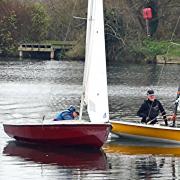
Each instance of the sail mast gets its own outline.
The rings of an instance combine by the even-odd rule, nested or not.
[[[88,3],[87,27],[86,36],[86,46],[85,65],[84,69],[83,88],[83,92],[81,102],[81,108],[80,115],[82,112],[84,101],[87,107],[88,114],[91,122],[100,122],[100,123],[109,121],[109,111],[108,102],[107,85],[106,62],[105,47],[104,24],[103,4],[103,0],[89,0]]]
[[[176,119],[177,113],[177,112],[179,105],[180,101],[179,103],[180,99],[180,82],[179,85],[176,98],[174,110],[173,117],[173,126],[175,126]]]
[[[92,14],[93,4],[93,0],[88,0],[87,18],[86,36],[86,40],[85,55],[85,62],[84,69],[83,84],[82,94],[81,96],[80,111],[79,119],[81,120],[82,119],[82,115],[84,106],[85,93],[86,85],[87,78],[88,62],[88,55],[90,39],[91,30],[92,24],[91,26],[92,20]]]

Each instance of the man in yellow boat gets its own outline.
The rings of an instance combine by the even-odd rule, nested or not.
[[[166,126],[168,126],[167,117],[166,118],[166,113],[160,101],[156,99],[156,97],[153,90],[151,89],[147,91],[147,100],[145,100],[143,104],[141,106],[137,113],[138,116],[143,118],[142,119],[141,121],[142,123],[151,124],[155,124],[159,121],[157,121],[157,117],[159,114],[160,111],[162,115]]]

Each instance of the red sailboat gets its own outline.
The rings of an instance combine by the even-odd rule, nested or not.
[[[86,36],[86,46],[85,65],[84,69],[83,90],[81,101],[80,120],[72,121],[53,122],[31,123],[22,124],[13,122],[9,122],[3,123],[4,130],[10,137],[14,138],[19,141],[27,142],[32,143],[50,144],[63,146],[90,146],[96,148],[100,148],[106,141],[111,128],[111,124],[109,122],[109,112],[108,103],[107,84],[106,63],[105,48],[104,25],[103,4],[103,0],[93,1],[95,0],[89,0],[88,3],[87,29]],[[87,107],[88,114],[89,116],[90,122],[84,121],[82,119],[82,114],[84,107],[84,103]]]
[[[26,124],[15,124],[9,123],[11,124],[3,124],[4,126],[4,131],[11,137],[19,141],[21,141],[31,143],[37,143],[47,145],[68,146],[89,146],[97,148],[99,148],[103,145],[107,138],[109,133],[110,128],[110,124],[94,124],[96,123],[77,121],[79,120],[69,122],[69,119],[68,121],[48,123]]]

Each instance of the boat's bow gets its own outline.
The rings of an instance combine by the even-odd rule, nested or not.
[[[46,145],[52,144],[58,146],[90,146],[96,148],[100,148],[104,143],[107,139],[111,128],[111,124],[110,123],[106,123],[102,124],[85,122],[72,121],[64,121],[60,122],[51,122],[47,123],[18,124],[9,123],[3,124],[4,128],[4,130],[8,136],[9,136],[19,141],[27,142],[29,143],[33,143],[48,144]]]

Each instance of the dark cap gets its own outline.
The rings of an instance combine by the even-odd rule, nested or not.
[[[151,89],[147,91],[147,95],[154,95],[154,90]]]

